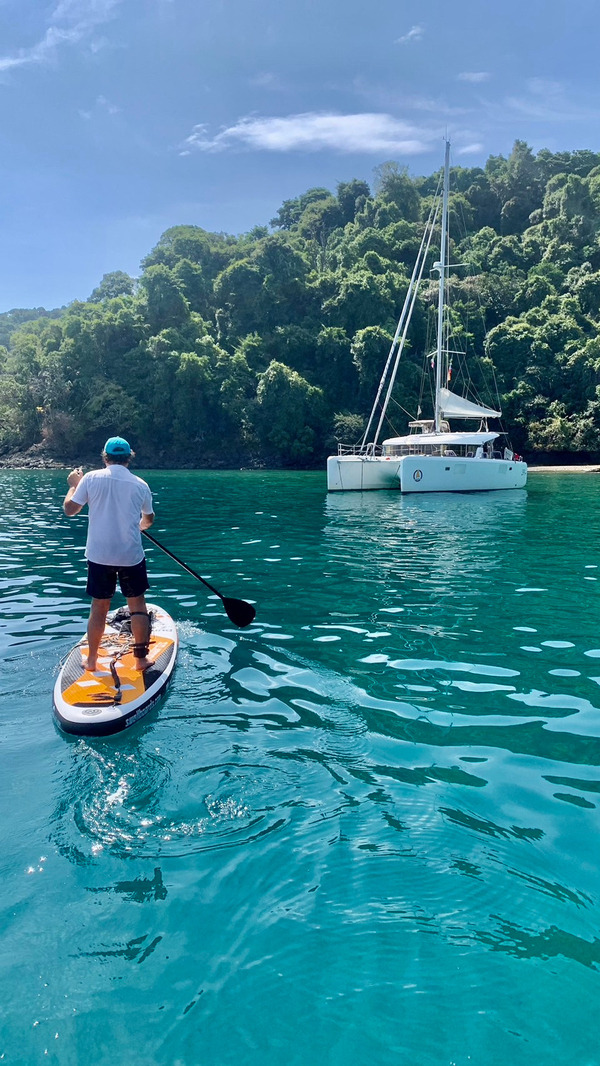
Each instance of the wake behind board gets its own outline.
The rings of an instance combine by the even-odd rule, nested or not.
[[[147,604],[152,622],[148,657],[154,664],[142,672],[136,670],[133,652],[133,640],[124,609],[109,615],[99,650],[96,672],[83,669],[82,658],[87,657],[87,645],[84,639],[71,650],[62,666],[54,688],[54,713],[58,724],[65,733],[83,736],[103,736],[118,733],[139,721],[163,695],[174,668],[178,649],[178,638],[176,626],[172,618],[159,606]]]

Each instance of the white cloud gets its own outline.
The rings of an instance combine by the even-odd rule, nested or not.
[[[439,123],[443,117],[454,116],[461,116],[472,113],[472,105],[467,108],[449,103],[447,96],[426,96],[413,94],[401,91],[396,84],[392,85],[380,82],[371,82],[360,75],[353,79],[352,86],[355,96],[365,102],[363,106],[369,110],[407,116],[415,112],[427,112],[435,116]]]
[[[28,65],[43,63],[53,58],[61,46],[76,44],[89,36],[95,28],[109,20],[113,12],[123,0],[60,0],[50,15],[49,25],[41,39],[27,48],[18,49],[12,54],[0,56],[0,72],[6,71]]]
[[[481,153],[484,148],[483,144],[477,142],[465,145],[454,150],[455,154],[458,156],[462,156]]]
[[[436,98],[420,96],[406,96],[402,102],[402,106],[404,110],[413,109],[416,111],[426,112],[435,115],[438,119],[442,116],[458,116],[468,113],[468,109],[448,103],[448,101],[441,98]]]
[[[538,78],[532,78],[527,81],[527,85],[532,95],[544,97],[544,98],[562,96],[564,93],[564,87],[562,83],[554,80]]]
[[[52,25],[46,32],[43,38],[35,44],[26,49],[20,49],[12,55],[0,57],[0,71],[5,71],[29,64],[43,62],[54,54],[59,45],[73,43],[80,39],[80,35],[75,28],[64,30]]]
[[[182,146],[182,154],[188,154],[192,150],[215,152],[238,148],[276,152],[333,150],[342,153],[358,153],[375,154],[398,153],[414,155],[428,150],[435,135],[396,119],[387,114],[369,113],[344,115],[329,113],[305,113],[283,117],[246,117],[211,137],[205,124],[198,124]]]
[[[279,76],[269,72],[263,72],[254,76],[249,79],[249,84],[258,88],[273,89],[279,89],[281,84]]]
[[[489,80],[491,76],[489,72],[480,71],[478,72],[463,72],[457,75],[458,80],[476,84],[484,82]]]
[[[99,95],[96,100],[96,104],[101,108],[107,111],[111,115],[119,113],[121,110],[118,106],[112,103],[108,100],[103,95]]]
[[[97,95],[94,105],[90,108],[78,108],[78,114],[84,121],[89,121],[103,114],[114,115],[121,113],[121,108],[111,102],[103,95]]]
[[[110,43],[108,37],[97,37],[90,41],[89,50],[93,56],[98,53],[105,48],[109,46]]]
[[[96,25],[106,22],[111,16],[113,11],[123,0],[59,0],[51,15],[51,21],[64,21],[70,23]]]
[[[538,78],[532,78],[527,81],[526,86],[527,91],[521,95],[508,97],[504,102],[504,108],[531,119],[553,123],[559,121],[568,122],[588,120],[596,115],[596,100],[591,98],[583,105],[570,101],[565,87],[561,82]]]
[[[423,37],[425,28],[420,25],[415,25],[404,35],[397,39],[395,43],[401,44],[413,41],[420,41]]]

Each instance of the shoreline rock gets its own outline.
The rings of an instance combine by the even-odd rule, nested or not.
[[[555,473],[569,472],[578,473],[596,473],[600,472],[600,465],[594,465],[590,464],[582,465],[576,465],[567,464],[563,465],[546,465],[528,466],[528,473],[544,473],[542,472]]]
[[[88,469],[94,469],[100,466],[100,456],[96,454],[79,455],[69,459],[59,458],[47,454],[43,445],[37,444],[23,452],[16,452],[9,455],[0,455],[0,469],[27,470],[68,470],[80,465]],[[205,470],[249,470],[286,469],[276,457],[238,456],[235,461],[225,464],[214,456],[203,462],[187,460],[179,463],[167,462],[157,456],[149,456],[139,455],[135,465],[142,469]],[[596,473],[600,472],[600,463],[547,463],[528,463],[529,473],[540,473],[545,472]],[[292,469],[324,469],[324,462],[311,466],[300,466]]]

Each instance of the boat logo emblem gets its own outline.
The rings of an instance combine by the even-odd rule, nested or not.
[[[422,479],[423,475],[422,470],[418,469],[414,471],[413,475],[413,479],[417,482],[418,482]]]

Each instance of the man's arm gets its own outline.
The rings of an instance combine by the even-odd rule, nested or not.
[[[84,505],[73,502],[72,497],[83,476],[83,471],[81,467],[70,472],[67,478],[69,487],[63,503],[63,510],[68,517],[72,517],[78,514]]]
[[[153,509],[153,498],[149,486],[144,483],[143,482],[145,491],[143,500],[141,506],[141,514],[139,528],[142,532],[152,526],[155,516]]]

